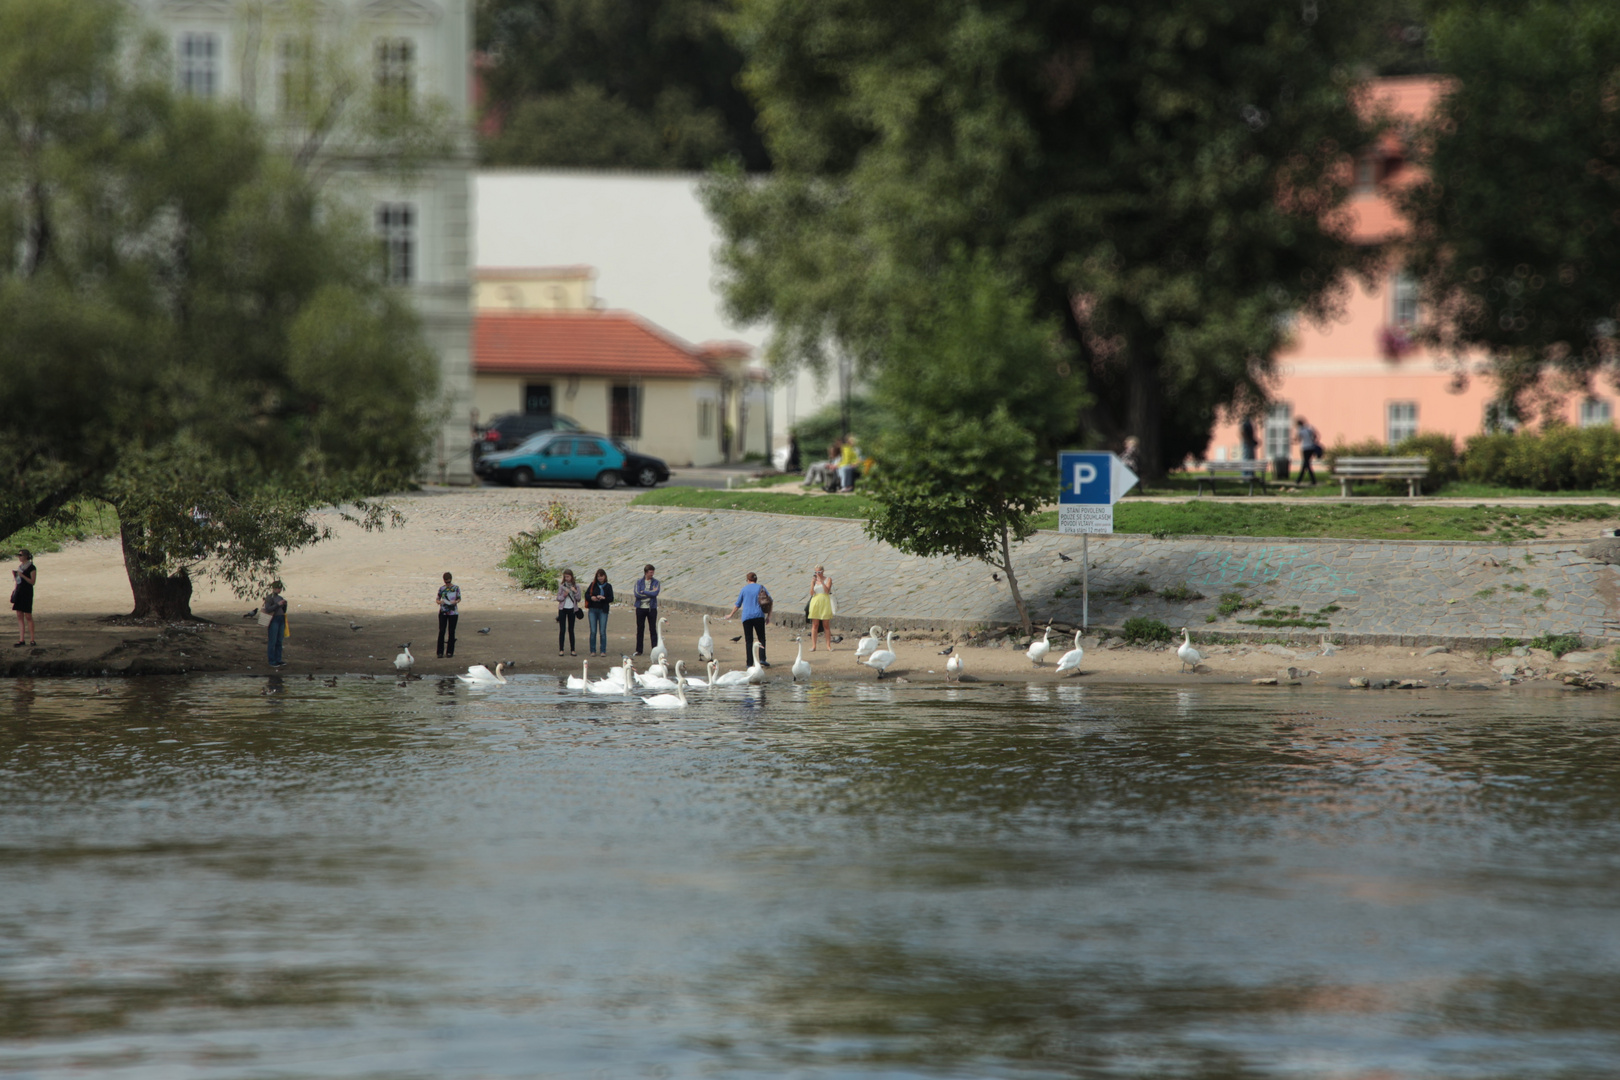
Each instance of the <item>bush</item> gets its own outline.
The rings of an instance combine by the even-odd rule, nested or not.
[[[1461,476],[1469,481],[1549,491],[1620,488],[1620,431],[1606,425],[1582,428],[1559,424],[1534,432],[1483,434],[1469,438],[1461,461]]]
[[[1173,634],[1170,628],[1160,620],[1144,617],[1133,617],[1126,620],[1122,628],[1123,639],[1128,644],[1145,644],[1166,643],[1172,640]]]
[[[1530,647],[1550,652],[1560,658],[1567,653],[1577,651],[1582,648],[1582,639],[1578,634],[1567,633],[1563,634],[1545,634],[1538,637],[1529,642]]]
[[[1428,461],[1430,470],[1422,485],[1423,490],[1432,492],[1444,484],[1458,478],[1460,474],[1458,450],[1450,435],[1442,433],[1421,433],[1404,440],[1392,447],[1379,440],[1366,440],[1352,444],[1340,444],[1327,451],[1324,460],[1330,471],[1340,457],[1425,457]],[[1404,493],[1406,489],[1405,481],[1390,481],[1387,485],[1391,491]]]
[[[546,540],[579,525],[578,514],[565,504],[553,499],[541,513],[537,529],[533,531],[523,531],[508,539],[508,553],[501,563],[523,588],[555,591],[560,583],[560,568],[545,565],[542,548]]]

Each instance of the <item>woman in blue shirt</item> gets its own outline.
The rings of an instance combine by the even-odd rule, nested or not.
[[[770,667],[765,658],[765,627],[767,614],[766,607],[771,603],[770,594],[757,581],[757,575],[750,571],[746,576],[746,581],[732,610],[725,618],[729,620],[741,611],[744,630],[746,655],[749,663],[753,662],[753,642],[757,634],[760,647],[759,661],[762,667]]]

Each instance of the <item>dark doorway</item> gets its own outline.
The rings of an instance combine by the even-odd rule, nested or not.
[[[524,412],[528,415],[549,415],[553,412],[552,384],[529,384],[525,386],[524,403]]]

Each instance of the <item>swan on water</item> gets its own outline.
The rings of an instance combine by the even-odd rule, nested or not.
[[[885,647],[872,653],[864,662],[868,666],[877,670],[879,679],[881,679],[886,670],[894,663],[897,657],[892,648],[894,632],[888,630]]]
[[[702,615],[703,631],[697,643],[698,654],[700,659],[706,663],[715,659],[714,654],[714,642],[709,629],[709,614]]]
[[[582,671],[581,676],[577,677],[569,675],[565,681],[566,688],[578,690],[587,688],[589,682],[588,673],[588,659],[582,661]]]
[[[688,687],[706,689],[713,687],[713,676],[718,667],[717,662],[711,661],[705,665],[708,678],[701,678],[694,676],[686,676],[685,682]]]
[[[1074,648],[1062,655],[1057,664],[1056,673],[1061,675],[1072,671],[1077,673],[1084,658],[1084,651],[1080,644],[1082,633],[1077,630],[1074,636]]]
[[[587,684],[586,689],[595,694],[602,695],[628,695],[635,679],[631,658],[623,657],[622,666],[613,668],[606,678]]]
[[[1050,649],[1050,637],[1051,627],[1049,622],[1043,633],[1042,640],[1033,642],[1026,652],[1027,656],[1035,666],[1040,667]]]
[[[856,662],[863,662],[876,651],[880,642],[879,636],[882,632],[880,626],[872,625],[868,634],[859,640],[855,653]]]
[[[1202,662],[1204,656],[1191,646],[1189,630],[1183,627],[1184,642],[1177,650],[1178,657],[1184,666],[1183,671],[1189,664],[1196,673],[1197,666]]]
[[[798,651],[797,658],[791,667],[792,680],[796,683],[801,679],[808,681],[812,672],[811,665],[803,659],[802,638],[794,638],[798,643]]]
[[[741,669],[719,674],[719,661],[713,661],[712,670],[716,673],[712,680],[714,686],[733,686],[745,684],[749,681],[749,671]]]
[[[660,694],[644,699],[644,704],[650,708],[665,709],[684,708],[688,705],[684,684],[684,661],[677,661],[675,667],[674,694]]]
[[[759,655],[763,649],[763,643],[755,640],[753,651],[754,662],[747,670],[746,679],[749,684],[762,684],[765,680],[765,672]]]
[[[678,680],[654,673],[654,669],[650,668],[646,673],[635,676],[635,683],[639,688],[665,691],[674,689]],[[682,662],[678,661],[676,665],[678,671]]]
[[[963,659],[960,653],[955,653],[947,659],[945,666],[946,681],[959,681],[964,667]]]
[[[666,662],[663,658],[659,658],[656,662],[649,665],[643,674],[645,677],[649,677],[668,680],[670,673],[668,666]]]
[[[457,679],[468,684],[481,685],[504,685],[507,681],[502,674],[503,668],[507,662],[497,662],[495,669],[492,673],[485,665],[472,665],[465,674],[457,674]]]
[[[657,621],[657,642],[648,650],[648,658],[649,664],[657,664],[662,663],[668,651],[665,641],[665,632],[664,628],[668,621],[667,617],[660,617]]]
[[[401,644],[402,652],[394,659],[394,665],[398,671],[408,674],[414,665],[414,657],[410,652],[410,643]]]

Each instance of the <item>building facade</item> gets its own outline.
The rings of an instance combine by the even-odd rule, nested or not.
[[[133,0],[144,29],[166,44],[177,89],[193,96],[237,100],[264,119],[268,129],[322,178],[324,193],[351,208],[372,226],[383,250],[385,276],[409,294],[440,362],[442,426],[428,457],[427,479],[451,483],[472,483],[470,433],[474,146],[472,139],[471,67],[473,5],[467,0]],[[378,142],[370,111],[391,101],[432,128],[441,151],[406,168]]]

